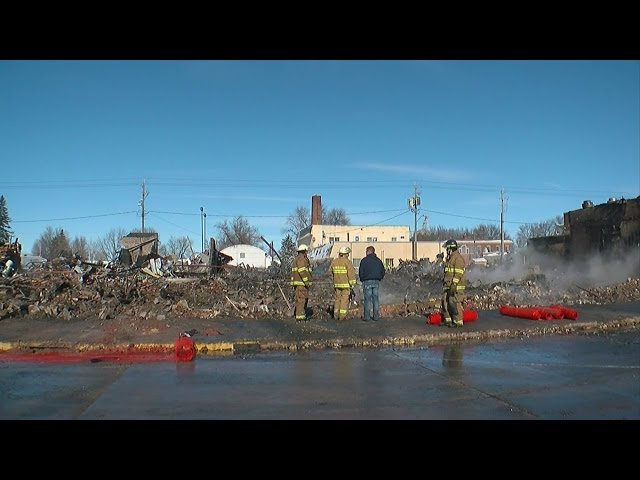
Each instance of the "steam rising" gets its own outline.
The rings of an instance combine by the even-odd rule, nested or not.
[[[636,278],[640,276],[640,250],[631,250],[621,257],[615,257],[609,254],[605,255],[598,254],[578,260],[570,261],[550,255],[532,253],[520,254],[515,254],[513,258],[494,268],[470,268],[467,276],[469,284],[480,282],[484,284],[517,282],[529,278],[535,279],[543,275],[548,287],[560,294],[578,286],[584,288],[601,287],[624,282],[630,277]]]

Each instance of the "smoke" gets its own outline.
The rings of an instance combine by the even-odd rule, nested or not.
[[[630,278],[640,278],[640,250],[630,250],[620,256],[614,256],[610,254],[595,254],[591,256],[570,261],[550,254],[544,254],[532,252],[516,253],[500,265],[493,267],[473,267],[468,270],[467,279],[471,286],[479,282],[484,284],[518,282],[528,279],[539,280],[544,278],[549,288],[555,290],[559,293],[578,287],[587,288],[607,286],[623,282]]]

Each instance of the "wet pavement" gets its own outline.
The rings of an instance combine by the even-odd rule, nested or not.
[[[175,350],[175,342],[181,332],[192,330],[198,331],[193,337],[200,356],[265,352],[282,352],[373,347],[442,345],[453,341],[474,343],[489,339],[568,335],[582,332],[615,330],[640,325],[640,301],[603,305],[571,305],[579,312],[578,320],[531,320],[504,316],[495,310],[478,312],[478,320],[465,324],[464,328],[456,329],[426,324],[426,315],[414,315],[384,318],[377,322],[365,322],[355,317],[342,322],[320,316],[306,322],[297,322],[293,319],[256,319],[216,318],[210,319],[183,317],[155,325],[152,329],[141,328],[142,320],[136,319],[93,321],[38,320],[25,317],[9,318],[0,322],[0,361],[11,352],[37,353],[45,350],[66,351],[139,351],[170,352]]]
[[[632,328],[591,330],[569,335],[502,338],[424,346],[266,352],[197,357],[193,362],[158,361],[141,363],[122,361],[39,363],[27,361],[0,361],[0,419],[396,419],[484,419],[507,420],[572,419],[640,419],[640,329]]]

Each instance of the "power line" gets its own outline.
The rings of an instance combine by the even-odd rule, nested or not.
[[[355,231],[359,230],[363,227],[366,227],[375,226],[388,221],[394,219],[407,213],[410,211],[402,209],[404,210],[399,214],[384,220],[374,223],[366,225],[358,226],[355,228],[337,231],[333,232],[336,234],[346,233]]]
[[[477,220],[486,221],[494,223],[499,223],[499,220],[493,219],[483,218],[470,216],[460,215],[450,213],[431,210],[425,210],[425,211],[433,213],[441,214],[442,215],[463,218]],[[506,221],[505,219],[504,223],[522,224],[527,225],[533,224],[538,222],[533,222],[511,221]]]
[[[233,215],[227,214],[207,214],[207,216],[215,217],[234,218],[240,216],[244,218],[287,218],[291,215],[249,215],[237,214]],[[403,213],[405,209],[393,209],[391,210],[382,210],[365,212],[347,213],[345,214],[349,216],[379,213],[385,213],[403,211]],[[151,213],[156,213],[176,215],[183,215],[187,216],[202,215],[199,213],[170,212],[166,211],[159,211],[147,210]]]
[[[73,217],[26,220],[12,220],[11,223],[29,223],[59,221],[85,219],[129,214],[133,213],[137,214],[137,211],[128,211],[122,212],[104,214]],[[447,216],[498,223],[500,221],[495,219],[454,214],[453,213],[424,209],[423,211]],[[233,218],[240,216],[244,218],[288,218],[290,215],[257,215],[251,216],[241,215],[207,214],[210,216]],[[392,212],[401,210],[401,213],[388,219],[369,225],[373,226],[398,217],[407,212],[405,209],[395,209],[393,210],[385,210],[347,214],[348,215],[354,215]],[[201,214],[199,213],[170,212],[147,210],[147,213],[153,213],[194,216]],[[506,221],[505,219],[504,223],[530,225],[538,222]],[[171,223],[159,217],[155,216],[168,223]],[[335,232],[339,234],[344,232]],[[344,230],[346,232],[352,230]]]
[[[58,218],[46,219],[24,220],[12,220],[11,223],[28,223],[43,222],[58,221],[73,220],[93,218],[120,215],[135,213],[138,213],[135,211],[126,211],[128,212],[123,212],[104,214],[84,216],[74,217]]]
[[[281,180],[268,182],[252,180],[217,180],[213,182],[190,179],[165,181],[164,179],[148,179],[148,183],[161,187],[187,187],[192,188],[198,186],[210,188],[289,188],[307,189],[312,188],[377,188],[402,189],[406,188],[407,180],[337,180],[291,181]],[[135,181],[129,179],[113,180],[77,180],[0,182],[0,188],[12,189],[39,188],[76,188],[116,187],[138,185]],[[573,197],[581,197],[587,195],[610,195],[614,193],[624,196],[633,197],[637,194],[627,191],[621,191],[617,189],[599,190],[568,189],[558,190],[553,188],[535,187],[523,187],[514,185],[509,188],[510,194],[537,195],[543,193],[554,196]],[[458,189],[462,188],[466,191],[474,191],[489,192],[502,189],[498,186],[491,185],[445,182],[421,181],[420,185],[428,185],[434,189]]]
[[[179,228],[184,231],[192,234],[197,235],[194,231],[189,230],[180,225],[174,223],[156,215],[150,215],[153,217],[163,221],[169,224]],[[152,213],[150,212],[149,212],[150,214]]]

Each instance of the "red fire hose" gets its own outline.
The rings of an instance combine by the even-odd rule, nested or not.
[[[463,323],[468,322],[475,322],[478,318],[478,314],[476,310],[469,309],[463,311]],[[428,313],[426,323],[429,324],[438,325],[442,323],[442,314],[439,312]]]
[[[555,307],[541,307],[541,313],[544,315],[549,315],[554,319],[562,319],[564,318],[564,314],[562,310],[562,309]],[[550,319],[552,318],[548,318],[546,319]]]
[[[514,307],[503,305],[500,309],[500,313],[506,316],[510,316],[535,320],[547,320],[569,318],[567,319],[576,320],[578,316],[578,311],[559,305],[528,307]]]
[[[540,320],[542,316],[542,313],[539,308],[531,307],[513,307],[504,305],[500,307],[499,311],[501,315],[528,319],[533,320]]]
[[[196,355],[196,348],[193,340],[190,336],[180,335],[176,341],[175,347],[176,349],[176,357],[178,361],[185,361],[183,362],[193,361]]]
[[[572,320],[577,320],[578,316],[578,312],[576,310],[566,307],[559,305],[552,305],[549,307],[557,308],[561,309],[565,318]]]
[[[476,310],[472,310],[471,309],[467,310],[463,310],[463,322],[473,322],[477,320],[478,318],[478,314]]]

